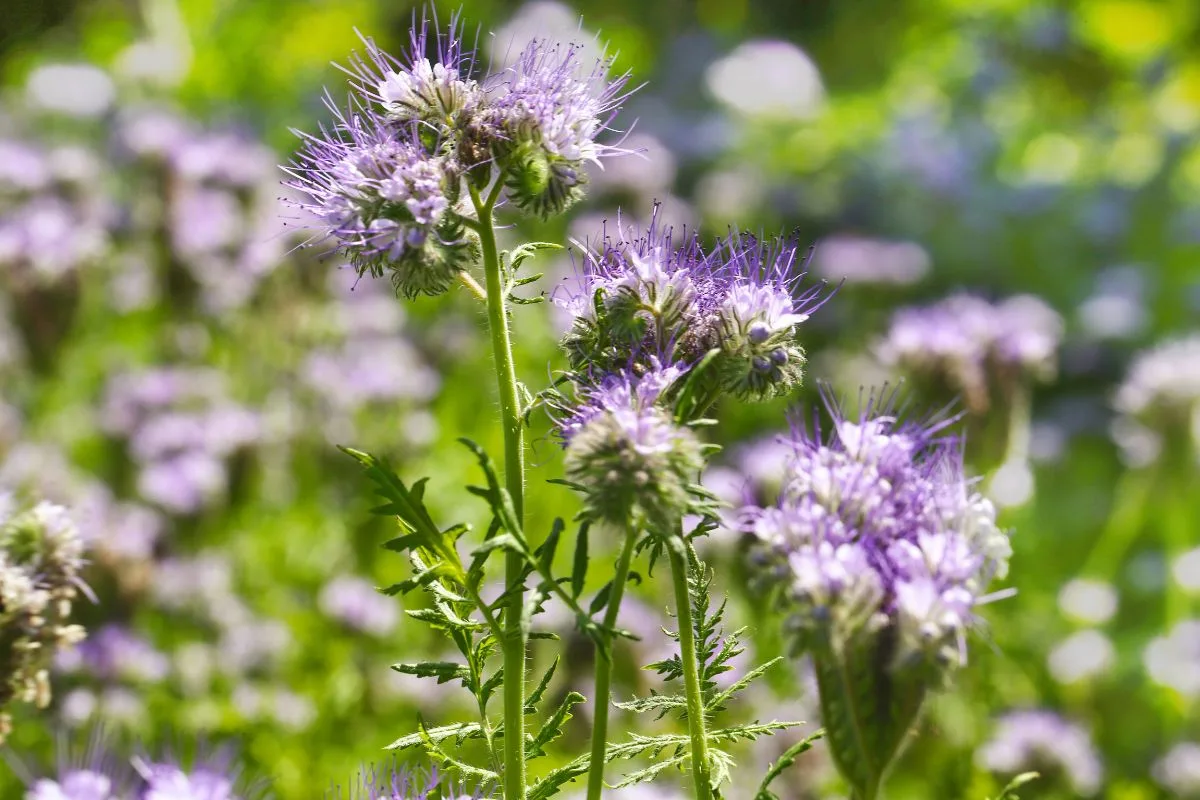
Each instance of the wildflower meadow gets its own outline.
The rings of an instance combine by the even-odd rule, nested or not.
[[[860,2],[500,2],[57,0],[5,8],[0,35],[0,797],[18,800],[1015,800],[1200,798],[1200,26],[1189,0]]]

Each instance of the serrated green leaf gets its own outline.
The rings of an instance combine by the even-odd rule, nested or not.
[[[535,737],[526,744],[525,752],[526,760],[546,755],[544,749],[545,745],[562,735],[562,727],[571,717],[571,708],[587,700],[581,693],[572,691],[568,693],[553,714],[542,726]]]
[[[556,656],[550,666],[543,674],[538,685],[532,693],[527,697],[525,707],[525,714],[529,714],[536,713],[536,709],[547,689],[560,663],[560,657]]]
[[[454,662],[418,662],[394,664],[391,668],[398,672],[426,678],[431,677],[436,678],[439,685],[456,679],[469,681],[471,677],[469,669],[465,666]]]
[[[421,733],[411,734],[401,737],[385,747],[386,750],[400,750],[420,745],[425,737],[439,743],[453,738],[460,744],[468,739],[477,738],[482,738],[482,726],[478,723],[456,723],[451,725],[436,728],[426,729],[424,738]]]
[[[817,741],[823,737],[824,731],[820,730],[794,744],[783,752],[777,760],[770,766],[755,795],[755,800],[780,800],[775,794],[769,791],[769,785],[787,769],[794,765],[799,756],[811,749]]]

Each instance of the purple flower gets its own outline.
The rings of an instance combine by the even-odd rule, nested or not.
[[[965,633],[974,621],[974,609],[992,579],[1005,576],[1011,551],[1007,535],[996,527],[993,505],[975,492],[963,473],[960,442],[943,434],[948,420],[902,421],[895,416],[896,396],[887,394],[871,402],[857,421],[845,417],[832,401],[828,403],[834,419],[831,434],[823,438],[820,429],[796,425],[788,442],[792,450],[776,506],[745,508],[741,516],[743,528],[758,541],[753,555],[765,582],[782,588],[781,603],[802,648],[830,638],[837,643],[868,637],[885,628],[895,631],[897,644],[891,656],[897,666],[913,659],[955,665],[965,661]]]
[[[356,107],[344,113],[326,100],[337,119],[333,130],[322,129],[319,136],[303,134],[304,146],[288,172],[294,178],[287,183],[304,197],[295,205],[312,220],[307,226],[316,229],[318,240],[332,240],[334,247],[344,253],[360,274],[369,273],[377,277],[390,271],[396,288],[411,298],[419,294],[438,294],[448,288],[462,264],[448,256],[452,253],[466,254],[469,248],[451,209],[457,197],[460,182],[453,160],[428,152],[411,130],[397,129],[370,110]]]
[[[134,776],[128,765],[113,757],[105,745],[102,732],[97,729],[82,752],[71,752],[64,744],[60,744],[59,763],[52,776],[38,779],[30,784],[25,796],[26,800],[126,800]]]
[[[1041,300],[1029,295],[1016,296],[996,304],[968,294],[957,294],[929,306],[900,309],[893,317],[889,331],[876,348],[883,363],[947,381],[953,389],[964,392],[971,411],[980,412],[987,408],[993,381],[1003,385],[1024,376],[1046,379],[1053,377],[1056,367],[1056,352],[1063,334],[1061,317]]]
[[[690,429],[677,423],[660,401],[683,372],[678,366],[662,368],[655,363],[655,368],[640,376],[628,371],[602,377],[595,384],[577,387],[580,403],[560,424],[559,431],[566,444],[565,470],[567,478],[584,489],[586,514],[621,525],[626,524],[631,514],[641,514],[651,529],[669,536],[689,506],[690,486],[698,480],[704,461],[699,441]]]
[[[1076,793],[1091,795],[1099,791],[1103,778],[1103,768],[1089,735],[1084,729],[1052,712],[1044,710],[1028,710],[1009,713],[998,720],[991,739],[976,751],[976,762],[985,769],[1008,775],[1033,770],[1040,772],[1043,778],[1065,780]]]
[[[1134,426],[1150,438],[1149,447],[1155,456],[1161,448],[1161,434],[1183,431],[1185,440],[1189,430],[1195,448],[1200,452],[1200,333],[1163,342],[1137,355],[1130,366],[1127,376],[1115,394],[1114,405],[1123,416],[1122,421],[1126,426]]]
[[[432,796],[477,800],[485,795],[479,791],[469,791],[461,785],[457,786],[444,781],[435,768],[425,774],[393,763],[380,767],[373,765],[362,768],[344,796],[340,786],[334,790],[331,800],[426,800]]]
[[[579,199],[587,179],[587,164],[599,164],[602,157],[626,151],[618,146],[600,144],[596,136],[609,129],[627,94],[623,92],[628,74],[609,81],[610,59],[600,58],[589,68],[581,62],[582,45],[554,43],[544,39],[529,41],[513,65],[500,73],[490,87],[492,96],[487,113],[501,133],[496,142],[507,163],[506,185],[510,198],[521,209],[544,217],[560,213]]]
[[[188,768],[173,760],[152,761],[142,758],[134,759],[134,765],[143,782],[138,798],[142,800],[250,800],[261,795],[263,787],[259,784],[248,784],[243,778],[241,770],[227,751],[220,751],[198,761]]]
[[[382,595],[369,581],[353,576],[340,576],[329,582],[322,590],[318,599],[319,606],[326,615],[352,628],[376,636],[385,636],[394,630],[399,620],[398,606],[393,598]]]
[[[414,14],[408,49],[399,60],[382,51],[369,39],[364,39],[366,58],[353,54],[348,72],[354,86],[363,98],[379,106],[390,120],[400,123],[416,123],[433,131],[438,139],[442,139],[459,127],[470,124],[484,101],[484,91],[474,77],[475,65],[474,53],[464,48],[463,30],[457,15],[453,16],[446,31],[437,30],[437,18],[432,19],[436,61],[429,60],[431,32],[430,19],[423,14],[418,22]]]
[[[803,273],[796,242],[781,240],[765,243],[749,235],[731,235],[707,253],[691,233],[676,237],[672,229],[661,224],[657,205],[645,231],[623,230],[619,219],[613,236],[606,231],[597,246],[586,249],[584,267],[574,286],[558,294],[554,300],[576,318],[563,343],[575,368],[613,371],[628,365],[631,351],[635,360],[652,357],[697,365],[709,351],[718,351],[707,388],[708,400],[729,391],[745,399],[760,400],[786,393],[801,381],[805,356],[798,342],[799,327],[825,300],[820,286],[799,291]]]
[[[70,670],[82,667],[100,680],[162,681],[169,671],[168,659],[148,641],[126,628],[115,624],[108,624],[96,631],[73,651],[66,652],[57,661],[59,668]]]

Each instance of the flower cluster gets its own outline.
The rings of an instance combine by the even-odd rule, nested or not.
[[[1190,433],[1195,449],[1200,453],[1200,333],[1162,343],[1138,355],[1131,365],[1125,380],[1114,395],[1114,407],[1123,415],[1116,430],[1125,432],[1122,443],[1132,443],[1130,433],[1139,432],[1149,447],[1151,455],[1157,455],[1162,445],[1162,434],[1169,436],[1174,432]]]
[[[1093,795],[1100,789],[1103,777],[1103,768],[1090,737],[1084,729],[1052,712],[1043,709],[1011,712],[998,720],[991,739],[976,752],[976,762],[986,769],[1009,776],[1028,771],[1038,771],[1044,780],[1063,780],[1076,794]]]
[[[177,367],[116,374],[110,379],[101,413],[103,428],[110,434],[128,439],[131,454],[139,468],[137,484],[141,496],[173,514],[194,514],[224,495],[228,481],[227,459],[260,440],[263,425],[258,415],[229,399],[223,375],[215,370]]]
[[[654,358],[696,365],[711,351],[715,356],[705,383],[709,401],[726,392],[754,402],[785,394],[801,382],[806,357],[799,341],[800,326],[827,298],[821,285],[798,290],[803,274],[796,241],[781,240],[765,243],[750,235],[731,235],[706,252],[694,234],[677,235],[661,223],[657,205],[646,231],[622,230],[619,220],[615,236],[605,231],[597,247],[589,247],[577,283],[554,298],[574,319],[563,343],[574,369],[616,371],[633,360],[643,364]]]
[[[580,62],[579,48],[538,40],[528,43],[514,65],[490,75],[477,75],[473,55],[463,47],[461,26],[454,19],[446,32],[432,31],[429,19],[414,20],[408,52],[397,60],[366,39],[366,56],[355,56],[348,70],[354,98],[344,110],[327,97],[326,104],[335,117],[331,127],[303,137],[303,148],[289,169],[289,186],[302,196],[294,203],[306,217],[303,223],[346,255],[360,274],[390,275],[398,291],[408,297],[443,293],[474,258],[473,223],[463,189],[466,182],[473,192],[501,180],[511,201],[524,212],[545,216],[559,213],[581,196],[588,165],[618,149],[595,141],[609,126],[622,101],[625,78],[607,80],[610,63],[602,58],[589,73]]]
[[[82,584],[83,548],[76,528],[64,508],[43,501],[26,510],[19,510],[12,496],[0,494],[0,743],[7,736],[11,723],[4,709],[11,702],[31,703],[42,709],[50,703],[49,662],[56,652],[79,642],[85,637],[83,627],[69,623],[73,602]]]
[[[893,644],[887,654],[892,667],[901,668],[914,661],[958,665],[965,660],[964,634],[974,621],[974,609],[993,579],[1005,576],[1011,548],[1006,534],[996,527],[993,504],[975,492],[963,473],[959,441],[941,434],[946,422],[901,422],[889,412],[892,402],[883,402],[856,421],[846,418],[830,403],[835,419],[829,440],[798,425],[788,441],[792,449],[777,504],[768,507],[748,506],[741,515],[744,527],[756,539],[755,557],[767,582],[779,588],[781,606],[789,613],[798,644],[806,649],[828,641],[836,651],[852,641],[886,634]]]
[[[917,375],[945,381],[953,390],[963,392],[969,410],[979,413],[987,409],[992,391],[1025,377],[1050,379],[1056,370],[1056,353],[1063,334],[1062,318],[1040,299],[1029,295],[1014,296],[996,304],[972,295],[958,294],[928,306],[900,309],[893,317],[890,329],[876,350],[884,364],[900,367]]]
[[[471,791],[464,786],[445,781],[435,768],[426,773],[398,766],[393,762],[383,767],[372,765],[363,768],[350,785],[345,795],[339,786],[329,795],[329,800],[428,800],[433,797],[448,798],[455,800],[476,800],[488,796],[479,790]]]
[[[580,403],[558,425],[566,445],[565,472],[568,479],[585,490],[585,513],[624,526],[636,512],[652,530],[672,533],[689,502],[689,492],[703,467],[703,451],[699,440],[688,427],[678,424],[666,406],[666,400],[684,372],[680,366],[656,367],[639,376],[630,370],[605,375],[592,385],[579,386]]]
[[[127,761],[116,757],[95,738],[82,758],[66,759],[54,776],[37,779],[28,788],[25,800],[253,800],[264,796],[264,785],[243,780],[240,769],[227,754],[222,752],[187,767],[173,759],[151,759],[136,757]]]

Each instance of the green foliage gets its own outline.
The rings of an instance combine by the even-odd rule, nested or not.
[[[723,628],[727,599],[713,607],[710,595],[712,572],[692,552],[688,580],[705,720],[708,727],[709,753],[714,791],[730,780],[735,759],[728,751],[717,746],[755,740],[805,723],[771,721],[718,727],[714,725],[718,716],[727,709],[729,701],[761,677],[783,658],[775,658],[751,670],[723,690],[718,686],[717,677],[734,669],[730,662],[745,651],[739,639],[746,629],[742,628],[727,634]],[[649,766],[627,774],[616,786],[626,786],[654,780],[669,769],[685,770],[690,766],[689,737],[672,735],[633,739],[643,747],[635,754],[650,756],[655,762]],[[672,712],[685,724],[689,713],[683,693],[652,693],[648,696],[615,703],[620,708],[638,713],[653,714],[658,720]],[[667,659],[646,666],[666,682],[682,683],[684,666],[678,653]],[[674,641],[679,642],[679,632],[666,632]]]

